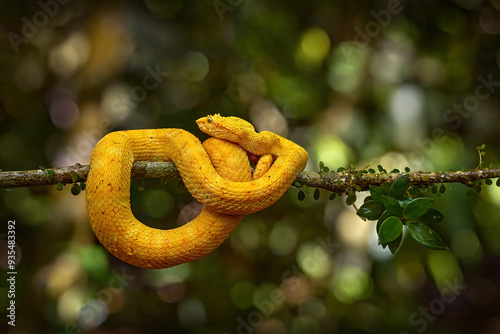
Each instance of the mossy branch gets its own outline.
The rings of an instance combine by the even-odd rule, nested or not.
[[[370,185],[379,185],[384,182],[391,183],[404,173],[362,173],[356,170],[345,170],[339,173],[335,172],[318,172],[304,171],[299,173],[295,183],[312,188],[320,188],[339,193],[346,193],[351,190],[368,190]],[[77,164],[73,166],[21,171],[0,171],[0,188],[31,187],[36,186],[62,184],[69,184],[77,182],[85,182],[90,166]],[[474,181],[500,177],[500,167],[443,172],[408,172],[411,184],[419,186],[443,183],[461,183],[469,187],[473,186]],[[132,178],[161,178],[180,177],[179,173],[172,162],[135,162],[132,169]]]
[[[36,186],[63,184],[69,184],[77,182],[85,182],[90,169],[89,165],[84,165],[76,164],[76,165],[64,167],[21,171],[0,171],[0,188],[31,187]],[[132,177],[137,178],[147,178],[180,177],[180,175],[174,164],[170,162],[135,162],[132,168]]]
[[[351,190],[358,191],[368,190],[370,185],[378,186],[385,182],[390,184],[403,174],[409,174],[410,184],[418,186],[426,186],[444,183],[460,183],[472,188],[476,180],[500,178],[500,167],[492,167],[490,168],[474,169],[458,171],[438,172],[425,172],[421,171],[402,173],[361,173],[356,170],[346,170],[340,173],[332,172],[314,172],[302,171],[297,177],[296,181],[309,187],[326,189],[338,193],[346,193]]]

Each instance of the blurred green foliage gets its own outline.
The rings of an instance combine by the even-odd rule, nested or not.
[[[272,130],[297,142],[310,152],[309,170],[316,170],[320,160],[333,171],[339,167],[381,165],[386,169],[437,170],[472,168],[478,165],[477,145],[486,144],[485,164],[497,163],[499,157],[500,5],[496,0],[410,1],[205,1],[83,1],[41,0],[3,3],[0,23],[0,169],[20,170],[87,162],[93,146],[108,131],[138,128],[182,127],[203,138],[193,121],[204,115],[218,112],[248,119],[260,130]],[[447,217],[434,228],[451,249],[444,251],[427,250],[403,236],[401,249],[394,255],[379,246],[375,223],[362,221],[344,199],[332,201],[320,190],[299,201],[294,187],[279,202],[264,211],[247,216],[228,241],[210,255],[198,261],[163,270],[143,270],[120,262],[99,245],[88,224],[83,193],[71,196],[70,186],[2,190],[0,194],[0,222],[16,219],[17,264],[16,293],[16,327],[8,326],[5,314],[0,324],[9,333],[116,333],[374,333],[494,333],[500,331],[500,242],[500,191],[493,184],[468,197],[464,186],[447,185],[448,191],[434,200],[433,206]],[[175,227],[197,212],[189,193],[178,190],[177,183],[146,180],[132,186],[133,213],[154,227]],[[8,286],[4,278],[0,283],[0,313],[6,313]],[[2,231],[1,259],[6,257],[6,226]],[[368,193],[348,197],[360,207]]]

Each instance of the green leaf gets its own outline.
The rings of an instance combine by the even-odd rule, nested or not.
[[[445,193],[446,189],[446,186],[443,184],[441,184],[440,189],[439,189],[441,194]]]
[[[320,196],[320,192],[319,188],[316,188],[314,192],[313,196],[315,200],[318,200]]]
[[[384,203],[382,201],[382,197],[386,195],[387,195],[386,191],[380,187],[371,185],[369,186],[370,194],[376,202],[380,203]]]
[[[476,181],[474,186],[474,190],[478,195],[481,191],[481,187],[482,183],[481,181]]]
[[[399,218],[392,216],[389,217],[381,224],[379,234],[379,244],[385,244],[390,242],[396,239],[401,235],[402,231],[403,224]]]
[[[485,182],[486,185],[491,185],[492,184],[492,180],[490,179],[486,179]]]
[[[370,220],[374,220],[378,219],[385,209],[383,205],[375,201],[370,201],[365,203],[358,209],[357,214],[359,216]]]
[[[324,165],[323,161],[319,161],[319,166],[320,170],[323,170],[324,166]]]
[[[355,192],[351,190],[351,192],[350,190],[346,199],[346,203],[347,205],[351,205],[354,204],[357,198],[356,194]]]
[[[380,173],[383,173],[384,172],[384,168],[380,165],[377,166],[377,167]]]
[[[413,202],[413,198],[409,197],[404,197],[398,200],[398,201],[401,206],[404,209],[412,200]]]
[[[430,208],[427,212],[418,218],[421,221],[427,223],[436,223],[440,222],[444,219],[444,215],[436,209]]]
[[[374,200],[372,196],[369,196],[365,197],[365,198],[363,202],[364,203],[371,201],[373,201]]]
[[[405,172],[410,172],[410,168],[409,167],[405,167]]]
[[[305,195],[304,191],[300,190],[298,194],[298,199],[299,201],[303,201],[305,199]]]
[[[383,196],[382,199],[384,207],[394,216],[398,216],[396,217],[402,216],[403,212],[403,210],[401,206],[398,201],[394,198],[389,196]]]
[[[436,250],[440,250],[449,249],[446,245],[435,231],[427,225],[419,222],[413,221],[409,221],[406,226],[412,238],[420,244],[428,248]]]
[[[421,191],[420,188],[414,185],[409,188],[409,194],[414,197],[415,197],[419,196]]]
[[[325,166],[322,170],[324,172],[329,172],[330,171],[328,167]]]
[[[332,193],[331,195],[330,193],[329,200],[334,200],[336,198],[337,194],[336,193]]]
[[[500,187],[500,178],[498,178],[496,182],[496,186],[499,187]]]
[[[39,168],[40,170],[45,172],[47,170],[41,165],[39,165]]]
[[[389,243],[388,244],[389,249],[393,255],[396,252],[400,245],[402,240],[402,235],[404,234],[401,234],[398,238],[393,241]]]
[[[390,192],[390,188],[389,186],[386,182],[382,182],[384,183],[380,184],[380,186],[386,193],[387,194],[391,193]]]
[[[383,222],[388,218],[391,216],[390,212],[386,210],[379,216],[376,227],[377,236],[379,233],[380,227]]]
[[[372,168],[371,168],[368,170],[370,174],[373,174],[377,172]]]
[[[75,185],[74,183],[71,189],[71,193],[76,196],[76,195],[80,194],[81,190],[80,186],[79,185],[75,183]]]
[[[426,213],[432,205],[434,200],[433,198],[427,198],[423,197],[421,198],[417,198],[413,200],[405,207],[403,215],[406,219],[410,220],[412,219],[416,219],[420,217]]]
[[[63,184],[62,183],[58,183],[56,187],[56,188],[58,191],[62,191],[63,189]]]
[[[432,192],[433,194],[437,194],[438,190],[437,186],[435,184],[432,188]]]
[[[345,171],[345,168],[344,167],[340,167],[337,169],[337,173],[339,173]]]
[[[394,181],[390,188],[390,193],[389,191],[390,196],[395,198],[397,199],[401,197],[405,194],[409,184],[409,174],[403,174]]]
[[[145,186],[145,182],[142,178],[138,178],[140,179],[137,179],[137,189],[142,192],[143,191],[145,190],[146,184]],[[179,191],[179,184],[182,183],[182,179],[178,184],[177,190],[178,189]]]
[[[80,182],[80,187],[83,192],[86,188],[86,183],[84,182]]]
[[[54,170],[47,170],[47,171],[49,178],[52,178],[56,174]]]
[[[79,178],[77,173],[75,172],[73,172],[72,175],[72,181],[73,183],[77,182],[78,178]]]

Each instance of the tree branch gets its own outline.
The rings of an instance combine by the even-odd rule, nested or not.
[[[324,172],[319,173],[305,171],[298,174],[296,181],[309,187],[326,189],[338,193],[345,193],[358,187],[362,190],[368,190],[370,185],[379,185],[384,182],[391,183],[403,174],[409,174],[410,184],[417,185],[431,185],[443,183],[460,183],[472,188],[474,181],[478,180],[496,178],[500,177],[500,167],[492,167],[494,168],[475,169],[459,171],[439,172],[423,172],[423,171],[403,173],[359,173],[359,171],[344,171],[340,173]]]
[[[298,184],[313,188],[320,188],[339,193],[346,193],[350,190],[368,190],[370,185],[379,185],[384,182],[391,183],[404,173],[365,173],[355,170],[346,170],[340,173],[332,172],[316,172],[304,171],[299,173],[296,179]],[[90,166],[77,164],[72,166],[39,170],[15,171],[0,171],[0,188],[24,187],[61,184],[68,184],[78,182],[85,182]],[[461,183],[471,187],[474,181],[500,177],[500,167],[444,172],[409,172],[410,183],[416,185],[429,185],[443,183]],[[179,173],[172,162],[135,162],[132,169],[132,178],[163,178],[180,177]]]

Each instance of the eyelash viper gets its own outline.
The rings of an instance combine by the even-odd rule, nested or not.
[[[237,117],[223,117],[217,114],[201,118],[196,121],[201,131],[221,140],[204,143],[210,153],[210,158],[204,147],[194,135],[182,129],[127,130],[109,133],[98,142],[92,152],[86,190],[87,212],[92,229],[103,246],[111,253],[127,263],[144,268],[166,268],[202,257],[220,245],[238,225],[244,215],[266,208],[279,199],[290,186],[299,172],[304,169],[308,158],[307,152],[300,146],[267,130],[257,134],[251,124]],[[174,161],[187,189],[205,207],[196,219],[180,227],[168,230],[150,228],[137,220],[131,211],[130,198],[130,182],[131,168],[134,161],[152,161],[158,158],[165,161]],[[209,159],[218,159],[230,166],[235,160],[248,160],[244,151],[227,147],[228,143],[219,146],[224,140],[237,144],[245,150],[258,156],[273,155],[274,161],[271,166],[260,178],[244,182],[238,182],[249,178],[249,167],[240,167],[246,175],[242,179],[237,175],[241,170],[220,176]]]

